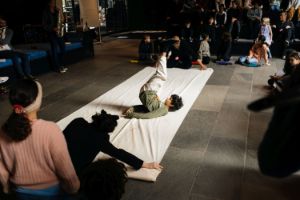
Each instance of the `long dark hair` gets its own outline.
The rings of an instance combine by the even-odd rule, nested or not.
[[[14,141],[21,141],[27,138],[27,136],[31,133],[32,129],[31,128],[31,124],[25,112],[17,113],[14,109],[12,113],[9,117],[6,122],[2,125],[2,129],[6,135]],[[36,83],[34,81],[30,80],[20,80],[15,83],[12,87],[9,93],[9,100],[12,106],[17,105],[21,106],[24,108],[33,103],[35,100],[38,94],[38,87]]]

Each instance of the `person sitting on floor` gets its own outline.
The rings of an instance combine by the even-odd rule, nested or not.
[[[266,65],[270,65],[267,54],[267,48],[265,44],[264,45],[265,39],[266,38],[262,35],[260,36],[259,36],[257,41],[255,43],[251,48],[248,56],[243,56],[238,59],[237,63],[248,66],[252,67],[256,67],[259,66],[259,63],[262,57],[264,60]]]
[[[106,113],[103,109],[100,114],[96,114],[92,116],[92,123],[88,123],[85,119],[81,118],[77,118],[70,122],[63,132],[65,136],[67,142],[70,155],[75,169],[78,176],[81,176],[82,171],[89,165],[90,165],[95,158],[98,153],[102,152],[111,156],[128,164],[137,170],[141,168],[158,169],[162,168],[159,163],[153,162],[149,163],[145,162],[133,155],[125,151],[126,150],[116,148],[109,140],[109,133],[113,132],[113,131],[117,125],[117,120],[120,118],[116,115],[111,115]]]
[[[80,182],[81,180],[80,196],[79,200],[99,200],[97,199],[106,200],[120,200],[125,191],[125,185],[127,181],[127,175],[125,166],[121,163],[117,162],[117,160],[113,159],[108,159],[104,160],[99,160],[92,163],[85,169],[81,177]]]
[[[0,94],[7,93],[7,91],[8,91],[6,87],[2,85],[3,84],[8,81],[9,77],[0,77],[0,86],[1,84],[0,88]]]
[[[154,51],[154,47],[150,37],[150,35],[144,35],[144,37],[140,43],[139,46],[139,61],[149,64],[153,63],[153,58],[152,58]]]
[[[60,196],[65,196],[66,193],[73,194],[77,192],[80,184],[71,161],[64,136],[56,123],[40,119],[36,116],[42,102],[42,87],[39,83],[28,79],[17,81],[12,87],[9,93],[9,100],[12,107],[12,113],[3,125],[0,131],[0,181],[4,193],[8,193],[13,190],[16,193],[17,199],[23,200],[31,198],[36,199],[56,200]],[[9,187],[11,183],[14,187]]]
[[[168,58],[167,63],[167,67],[170,68],[175,68],[190,69],[192,66],[192,62],[196,56],[195,52],[193,50],[191,44],[183,40],[179,40],[181,39],[177,36],[175,36],[172,38],[173,44],[170,48],[171,56]]]
[[[166,115],[170,111],[175,111],[179,109],[183,106],[182,98],[175,94],[165,100],[165,102],[160,101],[159,97],[158,97],[157,93],[163,85],[167,79],[167,69],[166,67],[167,63],[166,52],[163,52],[158,60],[156,64],[156,71],[154,75],[143,85],[140,91],[139,97],[142,103],[145,112],[137,112],[137,107],[131,107],[125,112],[125,116],[132,118],[138,118],[147,119],[154,118]]]
[[[209,64],[210,60],[210,46],[208,42],[209,40],[209,35],[207,34],[203,34],[202,36],[203,40],[201,41],[200,46],[198,52],[198,57],[197,61],[200,66],[200,70],[205,70],[207,68],[207,64]]]
[[[29,56],[28,54],[20,50],[15,50],[11,45],[11,40],[13,35],[13,31],[11,29],[7,28],[6,21],[2,18],[0,16],[0,29],[2,29],[2,33],[0,36],[0,59],[11,59],[13,63],[13,66],[17,74],[18,78],[23,79],[27,78],[30,79],[35,80],[36,78],[31,75],[31,69],[30,65]],[[18,60],[21,59],[21,62]]]
[[[269,86],[276,89],[277,91],[281,91],[284,86],[286,82],[290,77],[292,73],[293,73],[295,69],[295,65],[292,65],[291,61],[290,63],[290,59],[292,59],[299,60],[299,56],[297,51],[292,49],[288,51],[286,57],[289,58],[285,60],[285,63],[283,69],[283,73],[277,74],[272,75],[268,81]]]

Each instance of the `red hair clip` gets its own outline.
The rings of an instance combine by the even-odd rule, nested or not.
[[[13,109],[15,113],[20,114],[25,112],[24,107],[22,105],[16,104],[14,106],[13,104]]]

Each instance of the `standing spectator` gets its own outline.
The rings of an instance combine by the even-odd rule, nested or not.
[[[45,30],[46,30],[51,46],[51,55],[52,63],[54,70],[60,73],[64,73],[68,70],[63,65],[63,58],[65,51],[65,46],[64,39],[63,39],[61,31],[59,27],[61,24],[63,19],[62,18],[62,14],[60,10],[56,7],[55,0],[49,0],[48,6],[44,12],[43,15],[43,25]]]
[[[248,10],[247,14],[249,25],[250,35],[250,39],[254,39],[257,35],[259,31],[259,26],[261,21],[262,15],[262,10],[259,5],[257,1],[252,8]]]
[[[220,46],[218,46],[217,59],[218,61],[222,61],[222,59],[225,63],[228,62],[229,62],[231,55],[232,39],[231,34],[228,32],[224,32],[222,36]]]
[[[259,34],[258,35],[258,36],[262,35],[266,38],[265,43],[268,55],[269,58],[273,57],[271,55],[270,47],[272,43],[273,36],[272,29],[270,25],[270,19],[265,17],[265,18],[262,19],[262,21]]]
[[[218,13],[217,11],[215,18],[216,18],[216,27],[222,29],[224,28],[227,18],[227,13],[225,12],[225,8],[224,4],[221,4],[219,7]]]
[[[11,45],[11,40],[13,36],[13,31],[7,27],[6,21],[4,19],[0,18],[0,27],[1,31],[0,40],[0,59],[11,59],[13,63],[13,66],[15,70],[18,77],[18,78],[23,79],[29,79],[36,80],[34,79],[36,78],[31,75],[31,70],[29,58],[29,55],[22,51],[23,50],[18,50],[14,49]],[[21,62],[18,60],[21,59]]]
[[[12,113],[2,127],[0,134],[0,180],[4,193],[8,193],[14,189],[19,200],[25,200],[31,197],[35,199],[48,199],[54,200],[65,193],[73,194],[77,192],[79,188],[79,181],[71,161],[64,136],[62,132],[54,122],[46,121],[38,118],[37,113],[39,111],[42,101],[42,88],[40,83],[30,80],[20,80],[11,89],[9,95],[9,99],[12,109]],[[10,187],[11,183],[14,187]]]
[[[292,22],[291,21],[287,21],[287,13],[284,11],[283,10],[280,14],[280,23],[276,26],[275,27],[276,35],[277,35],[275,43],[276,42],[278,46],[278,49],[282,50],[282,59],[285,59],[286,51],[290,45],[290,44],[292,40],[294,30],[294,26]]]
[[[228,9],[227,14],[227,31],[231,33],[234,40],[238,40],[241,28],[240,22],[242,11],[241,13],[241,9],[237,0],[233,0],[235,1],[232,1],[232,6]]]

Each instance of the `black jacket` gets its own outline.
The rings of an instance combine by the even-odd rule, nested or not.
[[[136,169],[140,169],[143,163],[143,161],[135,156],[121,149],[119,149],[112,145],[109,140],[109,133],[102,133],[96,130],[92,125],[82,118],[77,118],[72,121],[63,131],[67,142],[69,152],[75,169],[77,174],[80,175],[83,170],[93,161],[96,156],[100,151],[109,155],[128,164]]]

